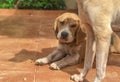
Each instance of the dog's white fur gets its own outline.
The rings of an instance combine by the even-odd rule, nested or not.
[[[119,20],[120,16],[120,0],[78,0],[79,8],[78,7],[79,13],[79,15],[82,20],[83,23],[85,24],[89,24],[93,27],[87,28],[86,27],[87,35],[86,50],[84,66],[83,71],[82,70],[81,74],[76,75],[76,74],[70,77],[76,82],[83,81],[84,77],[85,77],[89,70],[92,66],[95,54],[96,54],[96,76],[94,82],[101,82],[102,80],[105,76],[106,66],[108,57],[108,53],[110,45],[111,39],[111,34],[113,33],[111,27],[111,23],[117,20]]]

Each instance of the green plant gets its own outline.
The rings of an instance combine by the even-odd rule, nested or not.
[[[63,0],[21,0],[17,6],[19,7],[17,8],[24,9],[50,9],[48,10],[53,9],[64,9],[65,7]]]
[[[11,8],[26,9],[41,9],[54,10],[58,10],[66,8],[65,7],[64,1],[62,0],[0,0],[0,8]]]
[[[0,8],[13,8],[14,6],[14,4],[15,0],[0,0]]]

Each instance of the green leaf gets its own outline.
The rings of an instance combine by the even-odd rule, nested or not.
[[[63,0],[24,0],[20,1],[20,2],[17,6],[19,7],[17,8],[28,9],[64,9],[65,8],[65,4],[64,4]],[[15,0],[0,0],[0,8],[14,8],[14,3],[17,1]]]

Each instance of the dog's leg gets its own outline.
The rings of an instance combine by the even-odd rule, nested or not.
[[[89,70],[92,66],[94,60],[95,52],[95,40],[94,35],[92,29],[91,30],[88,26],[89,29],[87,29],[87,35],[86,46],[86,50],[85,57],[84,66],[83,70],[79,76],[79,74],[75,74],[71,76],[71,79],[75,81],[76,82],[83,81],[84,78]],[[86,26],[86,28],[87,28],[87,27]]]
[[[105,76],[106,67],[107,63],[108,55],[110,45],[111,35],[111,31],[108,29],[107,28],[109,27],[110,28],[109,24],[108,27],[106,26],[103,28],[106,28],[106,31],[105,29],[101,32],[104,34],[98,33],[94,36],[96,36],[96,67],[97,73],[96,74],[95,81],[93,82],[101,82],[101,81]],[[101,27],[97,27],[95,28],[99,28]]]
[[[79,60],[79,56],[81,55],[77,54],[73,54],[71,55],[67,55],[62,59],[59,61],[55,62],[50,65],[50,68],[53,69],[58,70],[66,66],[77,64]]]
[[[101,7],[96,10],[95,8],[96,8],[96,6],[92,8],[94,10],[90,10],[89,13],[90,18],[93,26],[94,36],[95,34],[96,46],[96,72],[97,70],[96,75],[94,82],[101,82],[101,81],[105,76],[106,66],[108,57],[108,53],[110,45],[112,31],[111,26],[111,17],[112,19],[111,15],[112,17],[111,13],[112,15],[112,10],[107,7]],[[96,11],[94,14],[93,11],[94,11],[97,10]]]
[[[37,65],[42,65],[50,63],[60,59],[65,56],[65,52],[64,54],[60,49],[56,49],[55,51],[50,54],[46,57],[41,58],[36,60],[35,63]]]
[[[108,55],[110,43],[111,33],[105,34],[107,32],[103,32],[104,34],[104,36],[100,34],[96,35],[96,67],[97,73],[96,74],[95,81],[93,82],[101,82],[101,81],[105,76],[106,67],[107,63]],[[109,29],[108,31],[110,32]]]

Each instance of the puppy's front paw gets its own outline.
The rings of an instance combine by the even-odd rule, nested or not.
[[[51,65],[50,63],[50,69],[59,70],[60,70],[60,68],[56,63],[52,63]]]
[[[37,59],[35,62],[36,65],[43,65],[49,63],[47,58],[39,58],[41,59]]]
[[[76,74],[73,75],[69,78],[76,82],[83,82],[83,78],[80,77],[80,75]]]

